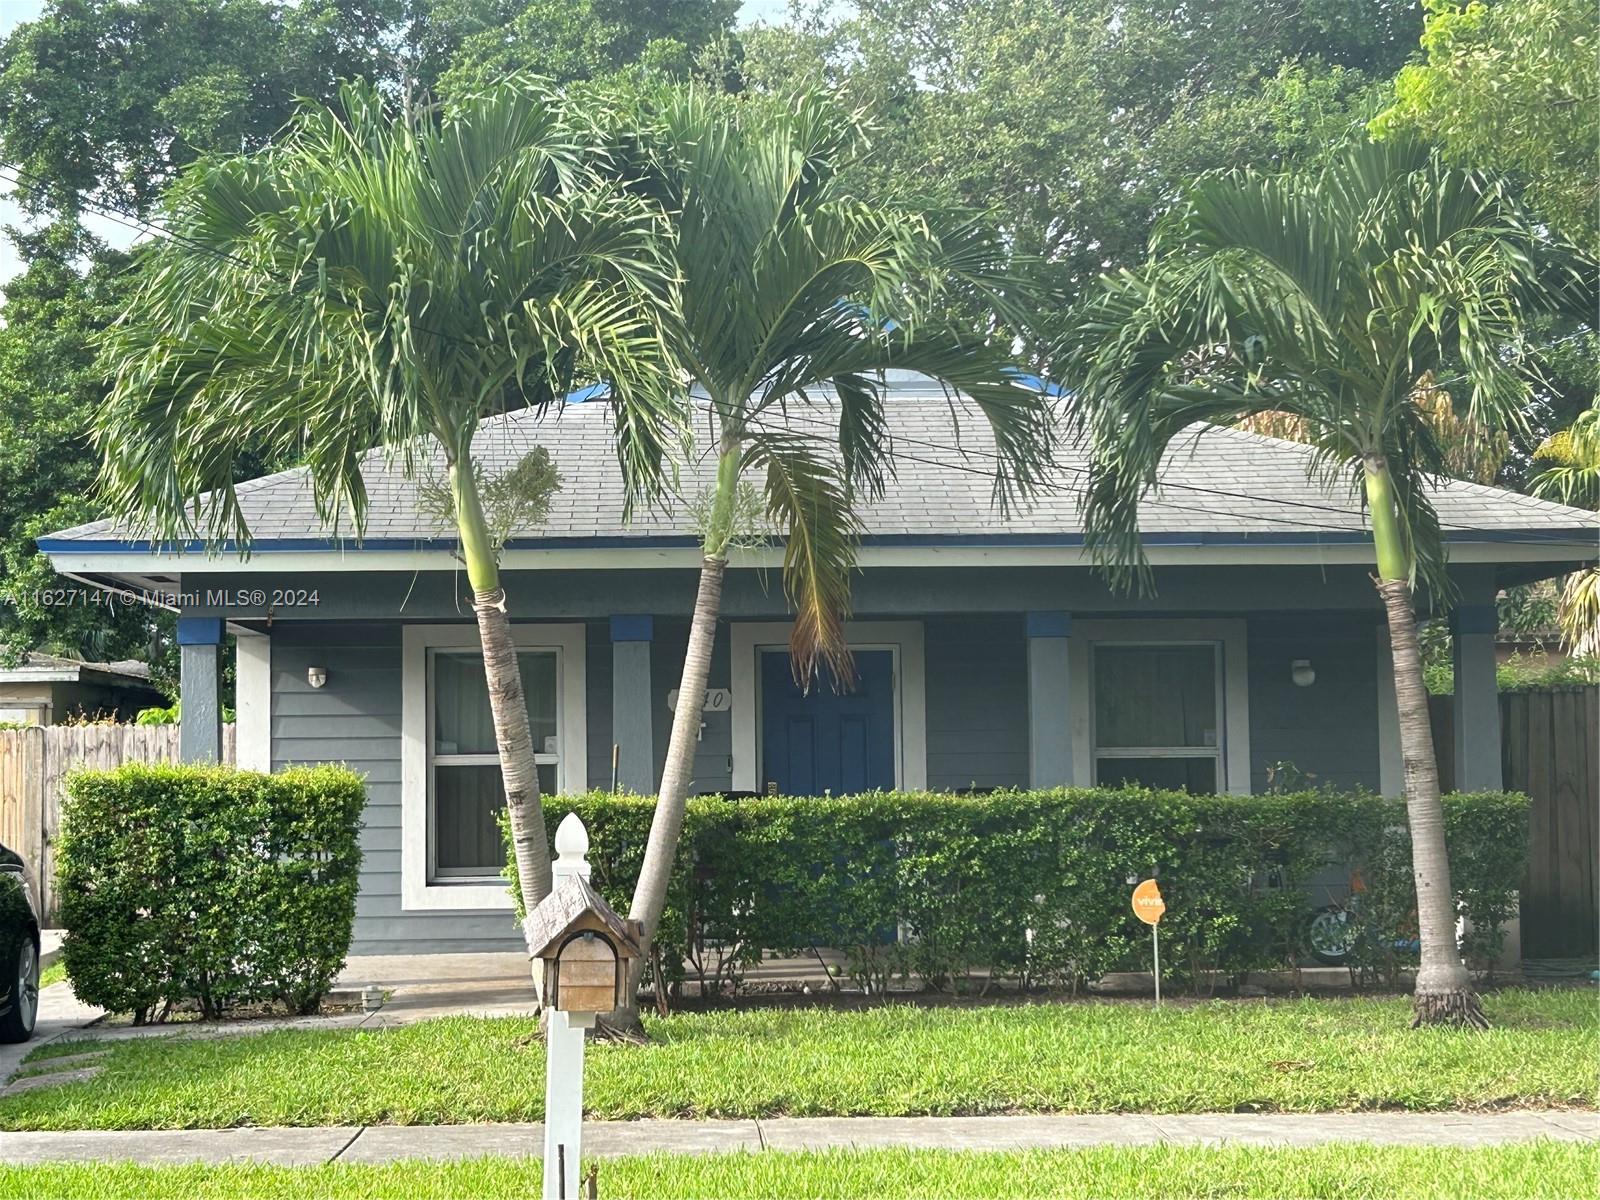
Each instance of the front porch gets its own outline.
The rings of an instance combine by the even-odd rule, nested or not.
[[[854,691],[795,687],[787,662],[788,625],[774,579],[760,569],[731,570],[696,752],[694,792],[838,794],[880,789],[953,791],[1135,783],[1243,793],[1306,785],[1400,793],[1401,775],[1385,632],[1370,582],[1360,566],[1163,567],[1157,598],[1114,597],[1091,570],[973,564],[949,568],[874,568],[859,577],[850,638],[859,671]],[[345,761],[368,776],[369,802],[355,948],[360,954],[514,949],[516,936],[502,879],[497,761],[473,627],[447,576],[376,573],[284,581],[317,590],[319,604],[260,615],[195,613],[182,619],[185,756],[213,757],[220,735],[217,689],[225,627],[238,635],[238,763],[265,770],[295,762]],[[695,579],[687,570],[514,572],[506,580],[545,789],[553,795],[616,787],[650,795],[658,785],[674,711]],[[1494,695],[1494,572],[1462,569],[1457,611],[1456,787],[1472,791],[1500,787],[1499,721]]]

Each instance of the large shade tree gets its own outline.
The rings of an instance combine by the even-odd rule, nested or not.
[[[549,856],[522,684],[507,615],[492,515],[485,512],[486,477],[472,450],[482,422],[498,413],[559,402],[575,374],[610,382],[620,460],[634,494],[651,493],[677,413],[664,375],[656,312],[671,277],[658,210],[607,179],[610,161],[600,134],[539,84],[517,79],[447,110],[396,116],[370,86],[346,88],[340,111],[309,107],[276,144],[257,154],[198,162],[185,172],[163,205],[170,236],[147,253],[135,297],[105,347],[116,384],[96,423],[104,489],[113,506],[161,537],[250,540],[233,484],[240,454],[258,447],[304,463],[322,520],[361,529],[367,504],[361,462],[377,447],[426,482],[440,457],[482,641],[487,687],[524,903],[530,912],[550,888]]]
[[[1201,180],[1155,233],[1147,266],[1112,276],[1082,309],[1064,357],[1079,395],[1074,422],[1091,450],[1085,538],[1096,557],[1123,578],[1150,578],[1137,530],[1140,501],[1158,483],[1161,460],[1170,440],[1192,422],[1234,423],[1268,411],[1295,417],[1328,478],[1347,477],[1365,498],[1374,542],[1377,588],[1386,610],[1391,639],[1422,951],[1415,991],[1415,1023],[1486,1023],[1455,943],[1455,910],[1444,838],[1439,782],[1418,644],[1413,589],[1421,582],[1437,601],[1451,592],[1440,525],[1424,486],[1447,468],[1436,422],[1414,398],[1419,387],[1448,390],[1462,417],[1489,431],[1518,426],[1531,388],[1517,353],[1524,317],[1534,309],[1576,302],[1585,265],[1570,246],[1558,253],[1497,184],[1404,140],[1385,145],[1353,144],[1321,171],[1273,176],[1243,170]]]
[[[737,102],[682,88],[655,97],[644,138],[645,185],[658,192],[675,226],[674,246],[681,286],[666,330],[671,352],[706,399],[696,419],[718,464],[709,494],[699,498],[702,565],[679,695],[688,699],[705,693],[728,555],[741,539],[771,534],[784,542],[783,577],[795,615],[791,643],[795,678],[807,686],[849,686],[852,674],[844,627],[858,530],[857,503],[882,494],[893,465],[883,373],[896,368],[922,372],[950,388],[954,404],[991,429],[998,452],[997,497],[1032,489],[1049,464],[1053,424],[1047,400],[1026,384],[983,328],[956,328],[946,319],[953,306],[970,309],[975,301],[1000,315],[1021,308],[999,238],[972,216],[866,202],[842,184],[841,173],[864,146],[855,115],[814,93],[789,103]],[[643,923],[647,946],[661,917],[692,775],[701,706],[685,698],[676,708],[650,836],[630,915]],[[615,1025],[635,1027],[638,1015],[632,1007],[613,1015]]]
[[[851,173],[872,194],[927,198],[990,210],[1015,249],[1032,257],[1027,273],[1059,292],[1082,295],[1105,270],[1141,262],[1152,222],[1196,176],[1208,170],[1312,160],[1373,112],[1392,75],[1415,49],[1422,22],[1415,0],[1207,0],[876,0],[868,5],[803,0],[786,24],[742,31],[745,86],[780,93],[812,80],[835,86],[877,124],[872,153],[852,164]],[[1040,312],[1038,326],[1055,330],[1060,309]]]

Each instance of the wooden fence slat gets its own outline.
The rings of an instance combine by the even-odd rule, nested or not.
[[[93,725],[65,725],[0,731],[0,842],[21,855],[38,882],[39,893],[35,898],[47,924],[54,923],[57,911],[54,871],[54,846],[59,835],[61,790],[64,777],[77,767],[113,768],[125,762],[168,762],[179,760],[179,726]],[[234,727],[226,724],[223,730],[223,761],[233,763],[235,746]]]
[[[1600,947],[1600,787],[1600,687],[1502,695],[1504,787],[1530,795],[1528,876],[1522,895],[1522,934],[1524,953],[1531,958],[1592,957]]]

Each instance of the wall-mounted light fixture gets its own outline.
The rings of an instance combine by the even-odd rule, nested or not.
[[[1305,659],[1298,659],[1291,662],[1291,677],[1295,686],[1304,688],[1313,685],[1317,676],[1311,660]]]
[[[320,689],[326,684],[328,675],[326,668],[318,666],[312,666],[307,668],[307,682],[313,689]]]

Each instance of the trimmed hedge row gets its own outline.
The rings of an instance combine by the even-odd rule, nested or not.
[[[1215,972],[1234,977],[1303,961],[1311,912],[1344,894],[1348,870],[1358,870],[1365,887],[1351,917],[1356,937],[1350,964],[1367,976],[1394,980],[1415,933],[1413,884],[1404,803],[1371,795],[1327,792],[1237,797],[1126,789],[1005,792],[983,795],[879,793],[839,798],[691,799],[658,943],[669,983],[682,976],[673,966],[686,959],[707,988],[733,984],[763,950],[794,954],[829,946],[846,952],[853,979],[870,990],[911,974],[932,985],[962,987],[977,968],[1027,983],[1073,988],[1116,968],[1148,968],[1149,935],[1128,907],[1132,881],[1157,876],[1168,908],[1161,924],[1164,969],[1199,986]],[[1524,873],[1528,801],[1521,795],[1488,793],[1447,796],[1445,806],[1454,885],[1473,931],[1462,948],[1471,961],[1493,964]],[[588,825],[595,883],[624,912],[641,863],[654,803],[650,798],[592,792],[547,803],[550,832],[569,810]],[[1318,875],[1338,880],[1335,893],[1312,885]]]
[[[361,854],[357,840],[366,796],[362,777],[343,767],[292,768],[270,776],[218,766],[131,764],[110,771],[82,770],[68,776],[57,855],[64,965],[79,998],[144,1022],[177,1003],[193,1000],[208,1018],[239,1004],[278,1000],[294,1013],[315,1011],[345,959],[352,935]]]

